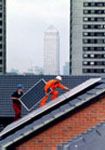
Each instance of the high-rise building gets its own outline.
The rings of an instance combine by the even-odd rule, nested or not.
[[[59,33],[55,27],[51,26],[47,29],[47,30],[44,35],[44,74],[47,75],[55,75],[59,74],[60,67],[59,66],[59,47],[60,49],[59,44]]]
[[[65,62],[64,66],[63,67],[63,75],[69,75],[69,62]]]
[[[6,0],[0,0],[0,74],[2,74],[6,73]]]
[[[105,0],[71,0],[71,18],[70,23],[71,21],[70,32],[70,48],[70,73],[73,75],[97,75],[101,75],[105,74]]]

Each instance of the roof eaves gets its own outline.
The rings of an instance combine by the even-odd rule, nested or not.
[[[101,122],[103,123],[98,124],[92,128],[87,130],[87,131],[77,136],[71,140],[65,143],[63,143],[59,145],[58,146],[57,150],[65,150],[65,147],[68,147],[70,149],[72,146],[72,150],[76,150],[74,149],[77,148],[80,150],[85,150],[85,149],[87,150],[88,148],[88,144],[91,144],[91,146],[94,140],[96,143],[93,143],[97,146],[98,146],[97,143],[100,144],[97,142],[100,142],[102,147],[105,147],[105,140],[104,141],[103,143],[103,139],[105,139],[105,126],[105,122]],[[100,148],[100,150],[104,150],[102,149]],[[104,142],[104,145],[101,144],[103,144]],[[101,142],[102,139],[102,143]],[[99,150],[99,147],[98,148]]]

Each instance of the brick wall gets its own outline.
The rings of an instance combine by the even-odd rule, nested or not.
[[[85,108],[80,110],[72,115],[57,123],[50,128],[49,128],[45,130],[41,133],[37,135],[26,141],[20,145],[17,146],[16,150],[55,150],[57,145],[61,143],[63,143],[84,132],[88,129],[96,125],[97,124],[102,122],[105,121],[105,98],[101,98],[100,100],[90,105]]]

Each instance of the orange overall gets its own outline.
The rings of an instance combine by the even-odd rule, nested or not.
[[[40,106],[44,106],[46,103],[48,99],[49,95],[51,95],[51,100],[53,100],[58,97],[59,93],[57,90],[57,88],[62,88],[60,89],[64,90],[68,88],[66,87],[57,80],[55,79],[51,79],[53,80],[49,80],[46,84],[44,88],[44,90],[46,94],[46,96],[41,100],[40,105]],[[50,94],[48,94],[49,89],[51,89],[51,90]]]

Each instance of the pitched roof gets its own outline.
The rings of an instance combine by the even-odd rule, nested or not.
[[[85,133],[82,134],[75,138],[71,141],[66,142],[68,143],[63,143],[62,145],[58,145],[58,146],[57,150],[78,150],[76,149],[81,150],[104,150],[105,148],[105,122],[102,122],[104,123],[99,124],[95,127],[90,129]]]
[[[6,147],[34,132],[41,128],[45,126],[49,123],[54,121],[54,120],[58,119],[67,113],[78,108],[78,107],[86,104],[86,103],[91,101],[97,97],[98,97],[104,93],[105,93],[105,81],[100,78],[95,78],[97,79],[90,79],[72,89],[72,90],[64,94],[57,98],[57,100],[55,101],[50,102],[45,106],[36,110],[25,116],[21,119],[16,122],[13,123],[6,127],[0,134],[1,139],[0,144],[3,147],[1,148]]]
[[[54,78],[54,76],[45,76],[39,75],[41,76],[37,75],[39,76],[31,75],[24,75],[26,76],[22,75],[1,75],[0,78],[0,107],[1,105],[0,113],[0,117],[13,117],[14,115],[14,113],[12,107],[12,102],[10,98],[12,93],[13,93],[14,90],[16,90],[16,86],[18,83],[22,83],[24,86],[26,92],[31,86],[32,86],[39,80],[43,78],[47,81],[48,80]],[[72,88],[85,81],[91,77],[83,76],[63,76],[63,83],[69,87]],[[25,115],[28,113],[24,107],[22,109],[22,114]]]

